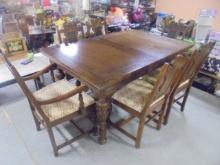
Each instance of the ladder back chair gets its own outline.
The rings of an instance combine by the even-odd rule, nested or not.
[[[60,44],[63,43],[67,44],[72,43],[74,43],[78,41],[79,31],[81,31],[81,29],[82,28],[78,27],[77,23],[73,22],[65,22],[63,25],[63,29],[59,29],[57,28],[58,39]]]
[[[92,18],[91,21],[91,23],[87,23],[87,36],[89,37],[93,37],[103,35],[105,35],[107,31],[106,28],[106,24],[104,20],[96,18]],[[91,32],[92,30],[92,34]]]
[[[147,123],[152,120],[156,121],[158,131],[161,127],[164,116],[169,95],[176,84],[180,78],[183,69],[187,61],[185,57],[181,56],[177,56],[172,67],[170,64],[165,63],[161,70],[155,85],[153,85],[142,79],[135,80],[124,87],[118,91],[114,94],[112,99],[112,103],[120,107],[131,115],[126,119],[122,119],[115,123],[111,122],[112,125],[121,132],[126,135],[130,138],[135,141],[136,148],[140,148],[140,145],[144,127],[145,123]],[[121,127],[130,122],[134,118],[139,118],[138,129],[136,135],[136,137]]]
[[[175,90],[173,92],[170,97],[168,105],[166,112],[164,123],[167,124],[168,122],[169,117],[171,109],[173,102],[174,102],[180,106],[181,108],[181,112],[183,112],[184,111],[186,102],[189,95],[190,90],[192,86],[193,82],[199,71],[202,65],[205,61],[210,53],[214,46],[214,44],[215,43],[211,42],[207,44],[202,46],[197,50],[195,50],[189,59],[190,59],[188,62],[187,67],[179,84]]]
[[[63,25],[63,29],[59,29],[57,26],[57,31],[59,44],[61,44],[63,43],[67,45],[71,43],[74,43],[78,41],[79,33],[80,32],[81,32],[83,37],[84,35],[84,34],[83,30],[81,26],[77,26],[79,25],[75,22],[65,22]],[[59,78],[57,79],[62,79],[66,76],[69,79],[74,78],[68,74],[63,71],[64,70],[58,69],[58,73],[59,72],[57,76],[55,76]],[[80,85],[80,83],[77,79],[77,84]]]
[[[208,43],[208,44],[201,46],[200,49],[196,50],[190,55],[185,54],[184,57],[185,55],[188,59],[188,62],[187,67],[184,72],[182,77],[177,87],[173,92],[170,97],[165,117],[164,124],[167,124],[173,102],[174,102],[181,106],[181,110],[183,113],[187,99],[192,85],[194,79],[198,73],[201,66],[204,62],[207,57],[214,46],[214,43]],[[160,69],[158,69],[151,74],[145,75],[143,79],[152,84],[155,84],[156,80],[159,75],[158,73]],[[182,98],[182,102],[181,100]]]
[[[94,102],[93,98],[86,94],[87,87],[83,85],[77,87],[68,81],[64,79],[53,83],[37,91],[32,93],[29,89],[25,83],[25,81],[38,78],[41,75],[47,72],[55,66],[52,64],[43,70],[32,75],[31,76],[21,77],[16,69],[10,62],[4,54],[4,58],[9,69],[17,81],[27,98],[29,102],[31,109],[32,114],[38,131],[41,129],[41,125],[45,127],[47,130],[53,150],[55,156],[58,156],[58,150],[72,143],[88,134],[92,130],[86,131],[82,129],[74,122],[73,118],[85,114],[85,111],[94,106]],[[81,134],[73,138],[68,140],[61,144],[57,145],[55,139],[52,128],[67,121],[71,122],[81,133]]]

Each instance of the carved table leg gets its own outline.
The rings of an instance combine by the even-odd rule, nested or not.
[[[106,138],[107,132],[107,121],[109,114],[109,110],[111,106],[110,100],[105,99],[101,99],[96,102],[97,108],[97,115],[99,126],[99,143],[101,144],[105,144],[107,141],[107,136]]]

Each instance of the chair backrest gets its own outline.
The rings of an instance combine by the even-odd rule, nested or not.
[[[23,17],[19,20],[18,24],[21,31],[24,36],[29,36],[29,26],[24,18]]]
[[[189,62],[182,80],[180,81],[186,81],[184,80],[190,79],[192,81],[199,71],[199,69],[200,69],[202,65],[205,61],[213,48],[215,44],[216,43],[211,42],[210,43],[203,45],[197,50],[195,50],[192,54],[190,58],[190,61]]]
[[[161,70],[157,80],[151,93],[147,102],[146,103],[144,110],[143,108],[143,113],[147,113],[146,112],[149,106],[156,102],[159,102],[166,99],[175,87],[179,84],[181,77],[184,72],[185,68],[186,70],[186,65],[190,59],[185,56],[181,55],[178,55],[175,59],[174,63],[172,65],[167,63],[164,64]]]
[[[179,31],[178,23],[176,22],[171,22],[166,28],[167,35],[169,38],[173,38],[176,39],[180,32]]]
[[[194,20],[190,20],[186,22],[186,24],[188,27],[186,37],[190,38],[191,37],[192,37],[193,32],[195,25],[196,27],[196,22]]]
[[[13,75],[16,80],[26,96],[32,104],[33,104],[38,107],[36,104],[36,100],[33,95],[32,93],[29,89],[25,83],[23,79],[20,75],[16,69],[11,63],[6,56],[8,55],[3,54],[3,57],[6,63],[8,68]]]
[[[189,38],[192,37],[193,30],[196,24],[197,23],[193,20],[190,20],[186,22],[182,19],[181,18],[178,22],[180,30],[184,36],[185,38]]]
[[[103,19],[94,18],[92,19],[91,20],[91,28],[94,33],[95,36],[103,35],[104,33],[102,32],[105,32],[105,21],[101,20]]]
[[[58,39],[60,44],[62,43],[66,43],[65,44],[77,42],[78,38],[78,32],[79,34],[78,28],[76,23],[72,22],[65,22],[63,25],[63,29],[59,29],[57,28]]]
[[[26,19],[25,20],[28,25],[34,26],[34,17],[30,15],[26,15],[22,17],[24,18],[22,19]]]

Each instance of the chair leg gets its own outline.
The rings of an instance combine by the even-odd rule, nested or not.
[[[167,101],[166,100],[162,106],[161,112],[159,114],[159,120],[157,124],[157,129],[160,130],[164,119],[165,109],[166,111],[166,105]]]
[[[111,121],[111,117],[110,119],[112,112],[112,104],[110,104],[109,107],[109,112],[107,120],[107,127],[110,128],[111,124],[110,125]]]
[[[89,116],[91,121],[92,121],[93,125],[93,134],[94,136],[98,136],[98,124],[97,119],[95,106],[93,110],[92,108],[89,112]]]
[[[54,83],[55,81],[54,71],[52,69],[50,72],[51,79]]]
[[[137,137],[135,142],[135,146],[136,148],[140,148],[141,138],[142,140],[143,131],[145,123],[145,118],[140,118],[139,125],[138,126]]]
[[[53,149],[54,155],[56,158],[58,155],[58,150],[55,140],[54,135],[52,129],[53,128],[48,126],[47,129],[51,143]]]
[[[168,100],[168,102],[167,106],[165,110],[164,121],[164,125],[167,125],[168,123],[169,118],[171,109],[172,107],[175,94],[171,94]]]
[[[39,85],[37,81],[38,80],[34,80],[36,90],[39,90]]]
[[[189,94],[191,87],[190,85],[186,90],[184,96],[182,103],[181,110],[182,113],[184,111],[186,102],[189,95]]]
[[[35,109],[32,105],[30,101],[28,99],[29,104],[31,109],[32,115],[33,116],[36,127],[37,131],[40,131],[40,125],[41,123],[39,121],[36,117],[34,113]]]

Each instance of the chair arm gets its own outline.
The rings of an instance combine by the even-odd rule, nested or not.
[[[89,90],[88,89],[88,87],[84,85],[78,87],[77,88],[70,91],[58,97],[53,98],[46,100],[41,101],[37,100],[37,102],[41,105],[45,105],[50,104],[64,100],[77,94],[82,92],[83,91]]]
[[[45,73],[49,72],[51,70],[56,68],[56,64],[50,64],[50,65],[39,71],[31,75],[27,76],[23,76],[23,80],[26,81],[34,79],[38,79],[37,78]]]

